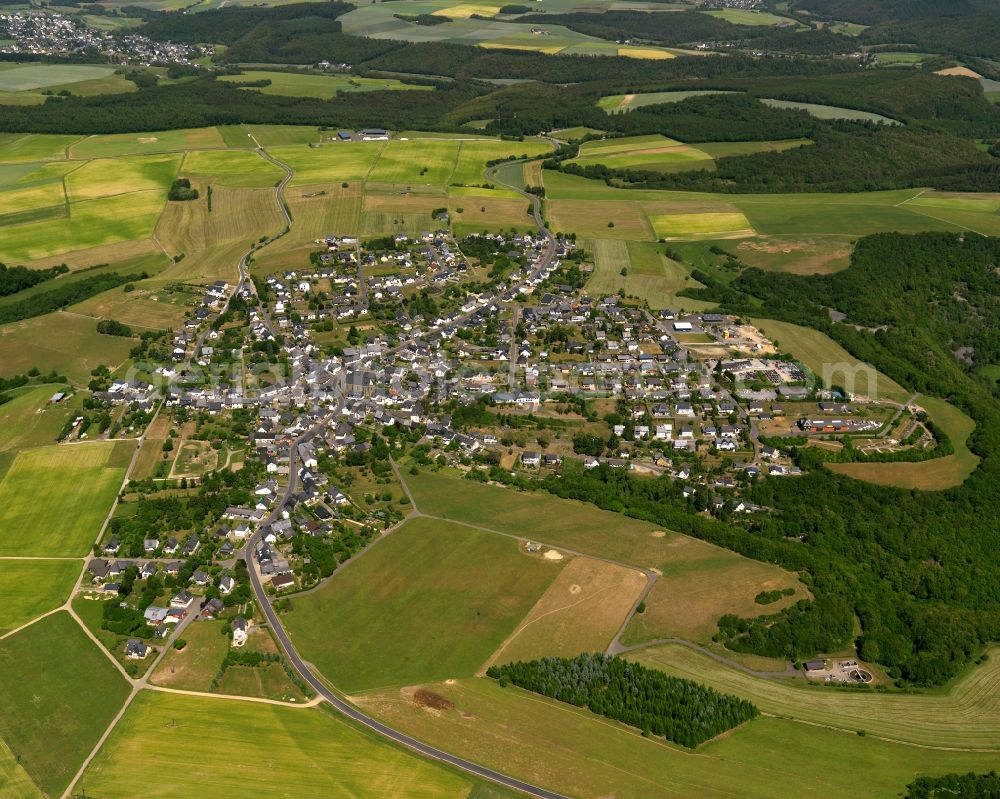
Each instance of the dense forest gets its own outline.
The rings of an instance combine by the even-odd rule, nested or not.
[[[53,288],[34,294],[15,303],[6,304],[0,307],[0,325],[45,314],[80,302],[99,293],[130,282],[134,282],[149,277],[146,272],[122,275],[110,273],[88,277],[65,285],[58,285]]]
[[[641,729],[645,735],[663,736],[670,741],[692,748],[758,716],[760,712],[752,703],[734,696],[726,695],[691,681],[666,675],[620,658],[597,654],[582,654],[573,659],[549,657],[534,661],[491,666],[486,674],[504,684],[509,683],[579,707],[587,707],[593,712]]]
[[[11,295],[51,279],[70,270],[65,265],[53,267],[46,269],[31,269],[21,266],[9,267],[0,262],[0,297]]]
[[[928,129],[883,126],[872,123],[831,122],[814,128],[810,136],[815,144],[780,152],[770,152],[716,159],[713,170],[698,170],[672,173],[650,170],[610,169],[603,165],[582,166],[548,159],[545,166],[631,188],[684,190],[729,193],[856,192],[921,186],[968,191],[1000,191],[1000,161],[978,149],[972,142]]]
[[[931,233],[912,236],[881,234],[860,240],[848,269],[828,276],[803,277],[746,270],[728,288],[691,291],[733,313],[759,313],[821,330],[907,388],[946,399],[972,416],[977,425],[968,445],[982,459],[976,471],[959,487],[939,492],[907,491],[848,479],[817,467],[795,481],[766,480],[752,486],[751,501],[773,510],[741,524],[696,517],[670,480],[638,480],[616,470],[602,468],[588,472],[567,468],[564,475],[547,478],[543,486],[558,495],[596,502],[599,506],[673,527],[753,557],[803,572],[815,598],[761,621],[724,619],[723,637],[730,648],[775,656],[802,657],[834,649],[851,638],[855,618],[862,624],[856,643],[862,658],[883,664],[892,676],[917,685],[938,685],[951,677],[978,654],[983,644],[1000,636],[1000,420],[995,383],[979,376],[980,367],[1000,362],[1000,275],[1000,240],[977,236]],[[976,348],[971,366],[955,358],[952,349],[965,343]],[[830,322],[830,307],[847,314],[847,323]]]
[[[987,774],[951,774],[938,777],[920,777],[907,787],[906,799],[1000,799],[1000,776],[995,771]]]

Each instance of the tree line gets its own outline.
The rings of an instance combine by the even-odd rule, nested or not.
[[[619,721],[642,730],[644,735],[653,735],[692,748],[758,716],[759,710],[749,701],[720,692],[689,680],[673,677],[619,657],[600,654],[582,654],[574,658],[545,657],[539,660],[490,666],[486,674],[504,686],[509,683]]]

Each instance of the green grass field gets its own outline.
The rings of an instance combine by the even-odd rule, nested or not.
[[[69,206],[69,216],[17,225],[7,228],[0,242],[0,260],[10,263],[16,263],[62,255],[74,251],[145,238],[151,234],[166,202],[166,193],[161,190],[148,190],[73,202]]]
[[[838,473],[869,482],[909,489],[942,490],[959,485],[977,468],[980,459],[968,449],[968,439],[975,427],[975,422],[959,409],[943,400],[921,395],[915,403],[925,408],[932,419],[949,437],[955,449],[953,454],[927,461],[912,463],[858,463],[828,464],[828,468]]]
[[[754,231],[745,215],[740,212],[696,212],[698,213],[660,214],[652,216],[650,220],[657,237],[672,240],[686,240],[710,238],[742,237],[754,235]]]
[[[579,156],[571,161],[582,167],[598,165],[619,169],[633,168],[662,171],[679,171],[689,169],[709,168],[713,166],[711,156],[693,147],[659,136],[638,136],[628,138],[586,142],[580,148]]]
[[[176,176],[181,162],[181,156],[177,154],[156,154],[149,156],[132,156],[109,159],[97,159],[89,161],[67,175],[65,181],[68,196],[71,202],[123,195],[135,192],[160,191],[164,200],[168,188]]]
[[[320,149],[301,145],[274,146],[268,149],[271,154],[289,165],[295,172],[291,185],[296,186],[363,180],[369,175],[386,143],[382,142],[337,142],[323,145]]]
[[[248,70],[241,74],[223,76],[219,79],[238,84],[266,80],[271,80],[271,85],[264,87],[248,87],[248,90],[259,91],[265,94],[276,94],[286,96],[331,99],[339,92],[359,92],[379,90],[433,90],[433,86],[423,86],[404,83],[398,80],[369,78],[344,75],[327,75],[315,73],[303,73],[255,70]]]
[[[577,708],[487,680],[464,679],[453,685],[433,684],[426,688],[453,703],[455,708],[432,714],[410,702],[405,692],[387,691],[363,698],[362,704],[369,712],[423,740],[525,780],[569,796],[613,796],[619,799],[688,799],[695,796],[707,799],[785,799],[790,793],[810,797],[856,795],[871,799],[897,799],[906,784],[919,774],[935,775],[952,772],[986,771],[997,766],[997,753],[949,752],[912,747],[775,718],[758,719],[690,753]]]
[[[774,108],[804,110],[814,117],[822,119],[842,119],[880,122],[885,124],[898,125],[898,121],[882,115],[870,112],[827,105],[772,99],[761,99],[763,103]]]
[[[523,155],[530,157],[540,156],[551,152],[551,146],[546,142],[535,140],[520,142],[510,142],[495,140],[478,140],[476,141],[461,141],[457,163],[450,181],[454,184],[479,185],[485,182],[483,174],[488,161],[511,156],[519,157]]]
[[[384,183],[445,185],[449,182],[454,171],[459,151],[460,142],[445,140],[400,141],[394,140],[387,143],[369,176],[370,180]]]
[[[80,444],[51,446],[19,452],[0,485],[0,555],[61,556],[84,556],[96,537],[124,477],[126,458],[131,456],[131,443],[94,442]]]
[[[4,687],[0,694],[0,735],[28,774],[47,795],[54,796],[61,794],[124,702],[129,690],[126,681],[68,613],[59,612],[0,642],[0,682]]]
[[[993,749],[1000,758],[1000,656],[1000,649],[991,649],[991,658],[983,665],[973,668],[943,691],[911,695],[870,691],[846,691],[798,680],[772,680],[755,677],[722,664],[700,653],[679,645],[666,645],[632,653],[628,658],[674,675],[696,680],[722,691],[750,699],[764,712],[782,717],[854,731],[862,728],[870,734],[919,745],[967,749]]]
[[[152,132],[112,134],[89,136],[70,148],[70,157],[77,159],[106,157],[115,158],[120,156],[224,147],[225,143],[217,128],[184,129]]]
[[[95,320],[64,313],[54,313],[6,325],[0,326],[0,362],[10,374],[24,373],[36,366],[45,374],[53,369],[74,381],[85,384],[90,380],[90,371],[102,364],[114,368],[125,361],[133,344],[130,339],[102,335],[97,333]]]
[[[81,140],[81,136],[50,134],[36,134],[0,133],[0,163],[29,162],[51,160],[61,160],[66,158],[67,149]]]
[[[680,90],[676,91],[651,92],[628,94],[609,95],[599,98],[597,106],[609,113],[619,112],[650,105],[679,102],[692,97],[716,94],[724,94],[729,92],[709,90]]]
[[[16,628],[57,607],[67,599],[80,572],[81,564],[75,560],[7,560],[0,565],[0,629],[7,630]]]
[[[490,528],[628,564],[656,570],[662,574],[650,598],[645,615],[635,617],[625,636],[634,642],[670,635],[705,641],[714,633],[719,616],[732,612],[754,617],[767,609],[754,603],[756,593],[778,587],[797,587],[796,599],[805,595],[794,574],[681,534],[657,529],[654,525],[600,510],[587,504],[543,494],[519,492],[459,479],[449,473],[424,471],[404,477],[421,512]]]
[[[407,523],[316,592],[292,600],[294,610],[285,617],[287,629],[305,659],[314,664],[337,687],[349,693],[387,686],[473,675],[535,603],[560,571],[560,565],[520,553],[517,541],[432,520],[417,519]]]
[[[697,143],[692,146],[712,157],[717,158],[747,155],[762,152],[779,152],[812,144],[811,140],[803,138],[783,140],[743,142],[717,142]]]
[[[107,77],[114,74],[114,67],[62,64],[24,64],[12,69],[0,69],[0,91],[11,92],[27,91],[71,84],[82,81],[88,81]]]
[[[257,152],[238,151],[192,151],[187,153],[181,168],[185,176],[198,177],[213,183],[236,187],[266,187],[276,185],[285,174],[282,170],[256,153]]]
[[[136,775],[169,775],[168,779],[145,780],[141,793],[150,799],[173,799],[184,794],[208,797],[251,796],[260,799],[379,799],[392,796],[401,799],[466,799],[475,786],[472,780],[386,744],[326,711],[145,692],[137,698],[83,777],[88,794],[108,799],[134,798]],[[185,766],[177,767],[182,752]],[[211,736],[212,746],[205,745],[206,736]]]
[[[913,394],[873,368],[867,368],[841,346],[821,332],[788,323],[754,318],[753,323],[778,346],[780,351],[792,354],[823,380],[826,385],[841,385],[853,394],[881,397],[900,402],[907,400]]]
[[[752,26],[797,26],[797,22],[790,18],[766,12],[733,8],[726,8],[704,12],[710,16],[722,19],[734,24]]]
[[[45,799],[44,795],[17,760],[5,743],[0,739],[0,785],[3,789],[6,799]]]

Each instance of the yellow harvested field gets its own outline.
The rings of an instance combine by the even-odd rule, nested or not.
[[[0,215],[13,214],[43,208],[62,205],[66,202],[62,182],[53,182],[36,186],[18,189],[12,189],[0,192]]]
[[[516,629],[493,655],[486,665],[530,660],[545,656],[574,657],[582,652],[603,652],[623,625],[647,583],[645,575],[637,570],[584,557],[575,557],[565,567]]]
[[[541,45],[535,45],[516,43],[488,42],[482,42],[479,46],[486,49],[519,50],[534,52],[539,52],[550,55],[558,54],[566,48],[560,45],[549,46]]]
[[[436,16],[441,16],[458,19],[466,19],[470,18],[474,15],[490,17],[495,16],[502,4],[483,4],[469,3],[452,6],[432,12]]]
[[[650,220],[657,237],[669,239],[689,239],[738,237],[756,235],[754,230],[744,214],[740,212],[722,212],[720,213],[698,213],[664,214],[651,216]]]
[[[945,76],[952,76],[969,77],[978,80],[984,76],[967,67],[957,66],[936,71],[934,74]]]
[[[675,55],[667,51],[650,48],[628,47],[620,47],[617,55],[632,58],[658,60],[665,60],[675,58]]]
[[[338,184],[316,185],[304,187],[289,187],[284,194],[295,222],[288,234],[260,251],[254,265],[254,270],[261,274],[287,269],[295,269],[308,260],[310,253],[317,249],[316,240],[328,235],[358,235],[360,227],[362,195],[361,183],[354,183],[345,188]]]
[[[135,257],[163,252],[161,248],[149,237],[76,250],[72,252],[33,260],[24,264],[36,268],[45,268],[65,263],[72,271],[98,265],[113,263]]]
[[[279,233],[283,224],[272,189],[234,188],[216,186],[213,191],[212,212],[208,211],[203,184],[191,181],[203,194],[197,201],[168,203],[156,229],[156,236],[171,255],[185,253],[185,258],[160,276],[164,279],[183,280],[201,280],[236,277],[238,260],[249,244],[263,235]]]
[[[546,211],[553,230],[590,238],[609,238],[631,240],[652,240],[656,237],[639,203],[626,201],[580,200],[551,200],[546,203]]]
[[[884,694],[871,691],[842,691],[820,685],[809,685],[801,680],[778,681],[755,677],[727,666],[703,654],[679,645],[665,645],[633,653],[629,658],[674,675],[695,680],[724,692],[744,697],[754,702],[763,712],[817,725],[827,725],[850,731],[863,729],[870,735],[927,746],[1000,751],[1000,647],[991,648],[988,662],[972,669],[941,692],[918,694]]]

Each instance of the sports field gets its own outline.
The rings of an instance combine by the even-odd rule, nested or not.
[[[129,691],[126,681],[68,613],[60,612],[40,621],[0,642],[0,740],[5,742],[26,772],[45,793],[51,796],[60,795],[122,705]]]
[[[93,442],[79,444],[50,446],[20,452],[0,484],[0,555],[68,557],[85,555],[98,533],[124,477],[125,468],[131,455],[131,442]]]
[[[894,744],[866,737],[775,718],[758,719],[692,752],[678,748],[572,706],[482,679],[463,679],[453,685],[438,683],[425,687],[455,706],[433,714],[413,703],[411,690],[390,690],[367,696],[360,701],[367,711],[421,739],[565,795],[630,799],[703,797],[707,799],[787,799],[789,792],[808,797],[859,795],[869,799],[897,799],[902,790],[916,775],[995,769],[997,753],[944,752]]]
[[[911,463],[859,463],[827,464],[832,471],[865,481],[908,489],[933,490],[942,490],[959,485],[977,468],[980,459],[968,449],[968,439],[975,427],[975,422],[959,409],[943,400],[920,395],[915,402],[927,411],[933,421],[948,435],[955,450],[953,454],[927,461]]]
[[[276,71],[249,70],[237,75],[226,75],[219,79],[238,84],[269,80],[271,85],[263,87],[248,87],[249,90],[286,96],[331,99],[339,92],[359,92],[381,90],[433,90],[433,86],[423,86],[404,83],[398,80],[369,78],[344,75],[327,75],[315,73],[303,73]]]
[[[873,691],[845,691],[792,679],[780,681],[755,677],[727,666],[700,653],[679,645],[666,645],[632,653],[628,657],[652,668],[707,684],[721,691],[750,699],[764,712],[782,717],[854,731],[862,728],[871,735],[927,746],[995,750],[994,757],[1000,758],[1000,651],[994,647],[986,664],[974,667],[942,691],[916,694],[880,693]]]
[[[604,652],[621,628],[646,586],[646,578],[640,571],[584,557],[574,557],[563,569],[517,628],[490,658],[490,663],[507,663],[549,656],[573,657],[584,652]]]
[[[515,540],[429,519],[414,519],[382,541],[315,592],[292,599],[293,611],[285,616],[286,627],[303,657],[314,665],[341,690],[350,693],[382,687],[472,675],[513,630],[557,576],[563,564],[524,554]]]
[[[380,741],[323,710],[294,708],[229,700],[145,692],[135,700],[84,776],[83,783],[89,794],[107,799],[132,799],[139,775],[169,774],[169,779],[143,779],[142,795],[154,799],[173,799],[186,794],[206,797],[251,796],[261,799],[379,799],[392,796],[401,799],[467,799],[474,786],[473,781]],[[213,743],[206,746],[206,735]]]
[[[779,351],[790,353],[802,362],[815,374],[821,377],[827,385],[840,385],[853,394],[884,398],[899,402],[905,401],[913,394],[871,367],[867,367],[838,344],[823,333],[812,329],[774,320],[754,319],[753,324],[775,343]]]
[[[9,560],[0,562],[0,630],[14,629],[57,607],[67,599],[80,572],[81,564],[75,560]]]

